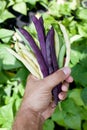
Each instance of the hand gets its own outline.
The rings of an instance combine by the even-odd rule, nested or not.
[[[36,112],[40,113],[43,118],[46,119],[51,116],[52,113],[54,112],[56,104],[55,106],[54,100],[53,102],[52,100],[52,93],[51,93],[53,88],[61,82],[63,82],[62,87],[62,92],[57,96],[61,99],[59,100],[64,100],[66,97],[69,85],[69,83],[73,81],[73,79],[70,75],[71,71],[70,68],[66,67],[64,68],[59,70],[50,75],[43,79],[38,79],[32,75],[28,75],[30,76],[28,77],[26,87],[25,92],[22,103],[21,108],[27,110],[25,109],[29,109],[28,108]]]

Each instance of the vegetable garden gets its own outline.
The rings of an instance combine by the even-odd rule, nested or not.
[[[43,130],[59,130],[57,129],[66,130],[87,130],[87,1],[85,0],[44,0],[0,0],[0,130],[10,130],[16,113],[19,108],[24,92],[27,77],[31,71],[36,77],[42,78],[55,71],[59,68],[63,67],[65,62],[65,66],[69,65],[72,70],[72,75],[74,79],[73,83],[70,85],[67,98],[63,101],[58,103],[55,111],[51,117],[45,122],[43,126]],[[29,53],[32,51],[27,45],[32,47],[35,54],[38,49],[38,53],[35,58],[34,53]],[[56,105],[58,101],[56,98],[55,90],[53,90],[53,93]],[[49,72],[46,71],[46,66],[41,57],[42,56],[47,64]],[[47,52],[46,51],[44,46],[43,48],[42,42],[44,45],[44,38],[48,46],[46,43]],[[42,54],[41,56],[39,49],[41,47]],[[36,64],[38,67],[38,69],[34,68]],[[55,53],[54,50],[54,44],[53,46],[55,40]],[[34,60],[32,64],[31,61],[32,57]],[[47,53],[47,59],[44,54]],[[43,65],[45,70],[43,73]],[[42,28],[38,29],[38,26]],[[53,66],[50,66],[52,62]],[[41,38],[40,36],[41,33]],[[35,45],[34,43],[35,40]]]

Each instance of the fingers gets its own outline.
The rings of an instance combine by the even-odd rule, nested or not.
[[[67,96],[67,92],[62,92],[60,93],[59,93],[58,97],[60,100],[64,100]]]
[[[63,90],[61,91],[67,92],[69,88],[69,83],[65,82],[64,82],[61,89]]]
[[[60,100],[64,100],[67,96],[67,92],[69,88],[69,83],[65,82],[64,82],[61,89],[63,90],[61,91],[63,92],[59,93],[58,97]]]
[[[73,82],[73,78],[74,77],[70,76],[66,78],[66,81],[69,83]]]
[[[71,72],[71,69],[67,67],[64,67],[64,68],[57,71],[47,77],[43,79],[45,81],[43,82],[47,84],[46,88],[47,86],[51,89],[52,89],[61,82],[62,82],[67,78],[68,78]]]
[[[59,93],[58,97],[60,100],[64,100],[67,96],[67,92],[69,88],[69,83],[68,83],[65,81],[62,85],[62,89],[61,87],[62,91],[63,92]]]
[[[43,116],[45,120],[50,117],[53,113],[56,107],[56,104],[53,102],[51,102],[47,108],[42,114],[42,116]]]
[[[62,85],[62,89],[61,87],[62,91],[63,92],[59,93],[58,97],[60,100],[64,100],[67,96],[67,92],[69,88],[69,83],[68,83],[65,81]]]
[[[69,87],[69,82],[70,84],[73,80],[74,79],[70,76],[63,82],[62,86],[61,90],[62,88],[62,92],[60,93],[59,93],[58,97],[60,100],[64,100],[67,96],[67,94]]]

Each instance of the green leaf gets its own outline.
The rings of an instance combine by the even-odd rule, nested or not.
[[[22,98],[24,94],[24,90],[26,82],[24,80],[23,85],[21,82],[18,87],[19,87],[19,93]],[[24,83],[25,83],[25,84],[24,85]]]
[[[79,111],[81,118],[81,120],[87,120],[87,110],[83,107],[79,107]]]
[[[0,82],[0,107],[4,105],[5,104],[4,99],[5,94],[6,95],[4,91],[4,86],[2,84],[2,87]],[[3,78],[3,77],[2,76],[2,78]]]
[[[0,72],[2,68],[2,59],[0,59]]]
[[[43,14],[43,19],[44,19],[44,27],[45,27],[45,30],[49,30],[50,27],[50,25],[53,25],[54,26],[54,25],[57,25],[57,28],[58,28],[58,22],[53,18],[54,17],[48,14],[45,14],[45,13]],[[56,29],[56,28],[55,28]],[[56,31],[57,31],[57,30]],[[59,32],[58,33],[59,33]]]
[[[14,31],[2,28],[1,30],[0,28],[0,39],[2,39],[2,41],[6,43],[9,42],[9,41],[14,33]]]
[[[25,67],[21,67],[23,68],[19,69],[19,72],[18,70],[16,75],[15,75],[13,79],[15,80],[19,80],[18,81],[23,83],[24,84],[25,84],[28,74],[29,76],[29,72]]]
[[[26,3],[25,2],[22,2],[15,4],[13,7],[14,10],[22,14],[26,15],[27,14],[27,10]]]
[[[31,5],[35,5],[37,1],[40,1],[38,0],[24,0],[24,2],[27,2],[31,4]]]
[[[6,1],[0,1],[0,14],[3,12],[6,6]]]
[[[65,126],[64,117],[64,113],[66,113],[62,110],[60,110],[57,106],[56,109],[52,116],[52,120],[56,122],[58,124],[62,126]]]
[[[87,54],[85,53],[87,50],[87,46],[86,48],[87,44],[85,39],[80,40],[82,41],[76,41],[78,42],[75,41],[71,46],[71,61],[73,65],[78,64],[76,63],[82,62],[80,61],[87,57]],[[83,43],[84,43],[84,44],[83,45]],[[85,51],[85,52],[84,53],[84,51]],[[85,55],[84,56],[84,54],[85,54]]]
[[[67,99],[66,101],[62,102],[62,108],[65,112],[64,115],[64,121],[66,125],[66,127],[73,129],[75,129],[80,130],[81,128],[81,118],[79,114],[79,111],[77,106],[72,99]]]
[[[87,9],[83,8],[80,7],[76,13],[79,18],[85,20],[87,20]]]
[[[81,55],[81,53],[80,52],[73,49],[71,49],[71,61],[73,65],[74,63],[74,65],[78,63],[80,59]]]
[[[62,102],[61,103],[61,110],[57,107],[53,115],[52,116],[52,120],[56,122],[58,124],[67,128],[76,129],[80,130],[81,126],[81,119],[78,107],[74,102],[72,99],[68,99]]]
[[[46,120],[43,126],[43,130],[54,130],[54,123],[51,119],[47,119],[49,120]]]
[[[67,127],[72,129],[81,130],[81,120],[80,115],[76,114],[77,115],[71,114],[69,114],[65,113],[64,116],[64,120],[66,124]]]
[[[0,107],[0,126],[1,124],[3,128],[4,127],[10,128],[13,121],[13,115],[12,108],[12,104],[10,102],[10,104]]]
[[[14,33],[14,31],[3,28],[1,28],[0,31],[0,39],[4,39],[4,38],[12,36]]]
[[[18,98],[15,102],[16,111],[18,111],[21,103],[22,99]]]
[[[16,3],[19,3],[25,1],[23,0],[15,0]]]
[[[6,128],[0,128],[0,130],[9,130]]]
[[[87,130],[87,122],[86,120],[83,124],[83,130]]]
[[[81,64],[79,64],[75,65],[72,69],[72,75],[73,77],[75,82],[80,84],[81,85],[85,87],[87,86],[87,74],[86,70],[87,70],[86,68],[81,66]]]
[[[73,21],[69,22],[71,23],[66,26],[69,28],[69,35],[72,36],[76,36],[74,35],[78,34],[77,29],[77,21],[74,21],[74,19],[71,20]],[[65,25],[68,23],[65,21],[67,23]]]
[[[80,5],[80,0],[72,0],[71,4],[70,5],[70,6],[72,10],[76,10]]]
[[[21,67],[22,65],[16,58],[7,51],[4,45],[0,45],[0,58],[2,61],[2,68],[5,70],[16,69]]]
[[[12,85],[7,84],[6,88],[4,89],[5,93],[8,97],[11,95],[12,87]]]
[[[75,89],[71,90],[71,91],[69,95],[69,98],[72,98],[78,106],[84,106],[84,104],[81,98],[81,93],[82,89]]]
[[[82,99],[86,106],[87,104],[87,88],[84,88],[81,93],[81,95]]]
[[[87,37],[87,32],[86,27],[87,29],[87,24],[83,22],[82,23],[77,25],[78,30],[79,34],[83,37]]]
[[[52,16],[60,17],[64,15],[70,15],[71,11],[70,4],[67,2],[66,2],[63,4],[58,4],[57,2],[51,1],[53,2],[50,2],[49,6],[49,10],[50,14],[54,15]],[[56,11],[55,9],[56,7]]]
[[[67,27],[70,26],[71,23],[74,24],[73,17],[74,16],[69,17],[68,18],[66,17],[65,16],[62,22],[63,25]],[[69,28],[70,30],[70,27]]]
[[[2,72],[0,72],[0,84],[6,83],[8,81],[8,77]]]
[[[38,0],[42,6],[46,8],[44,9],[48,9],[48,7],[49,1],[47,0],[42,1],[44,0],[39,1],[40,0]]]
[[[77,114],[78,112],[78,107],[77,106],[72,99],[68,99],[64,101],[61,103],[62,111],[63,109],[66,113]]]
[[[0,15],[0,23],[1,23],[10,18],[14,18],[15,16],[7,10],[5,9]]]
[[[9,0],[9,2],[7,6],[8,7],[9,7],[15,4],[15,1],[13,0]]]
[[[72,68],[72,75],[76,83],[78,83],[83,86],[86,87],[87,85],[87,77],[86,79],[87,75],[87,70],[86,72],[87,68],[87,52],[86,54],[87,50],[87,44],[86,39],[81,40],[83,41],[79,41],[79,43],[77,42],[72,44],[72,50],[70,50],[76,53],[72,53],[71,57],[71,61],[73,65]]]

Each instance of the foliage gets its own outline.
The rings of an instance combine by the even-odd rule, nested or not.
[[[71,57],[70,66],[72,70],[72,75],[74,79],[74,82],[70,85],[70,89],[68,93],[68,96],[66,100],[62,102],[57,106],[55,111],[51,118],[46,121],[43,128],[46,130],[50,129],[53,130],[55,126],[54,125],[55,122],[59,125],[64,127],[64,129],[82,130],[80,129],[86,130],[87,128],[87,28],[87,14],[86,16],[87,9],[86,5],[84,6],[80,0],[71,0],[62,4],[59,4],[58,1],[54,0],[49,1],[47,0],[41,1],[43,0],[6,0],[0,1],[0,23],[2,23],[8,19],[15,17],[9,10],[10,6],[11,7],[18,12],[19,12],[25,15],[27,14],[27,11],[30,11],[35,8],[37,4],[42,5],[46,10],[42,12],[41,12],[37,10],[36,15],[38,16],[42,15],[45,23],[45,27],[47,31],[52,24],[54,27],[57,31],[59,35],[60,35],[58,23],[61,22],[66,28],[68,32],[70,38],[71,44]],[[6,29],[4,26],[0,25],[0,130],[8,130],[11,128],[12,122],[19,107],[24,91],[26,80],[27,77],[29,73],[27,69],[24,67],[22,63],[18,61],[15,57],[8,53],[4,48],[4,46],[9,46],[13,47],[14,43],[13,34],[14,36],[14,29],[12,30]],[[23,27],[25,28],[34,36],[32,37],[36,36],[35,28],[34,27],[32,23],[28,26]],[[17,7],[21,6],[21,10]],[[61,41],[62,37],[62,35],[59,40]]]
[[[24,14],[22,15],[27,15],[27,11],[32,9],[36,4],[38,2],[42,5],[46,7],[48,3],[48,1],[47,0],[41,1],[43,0],[38,1],[40,0],[31,0],[33,1],[29,0],[2,0],[4,1],[0,0],[0,23],[1,23],[7,19],[9,18],[13,18],[14,16],[9,10],[10,7],[14,8],[12,9],[18,12]]]

